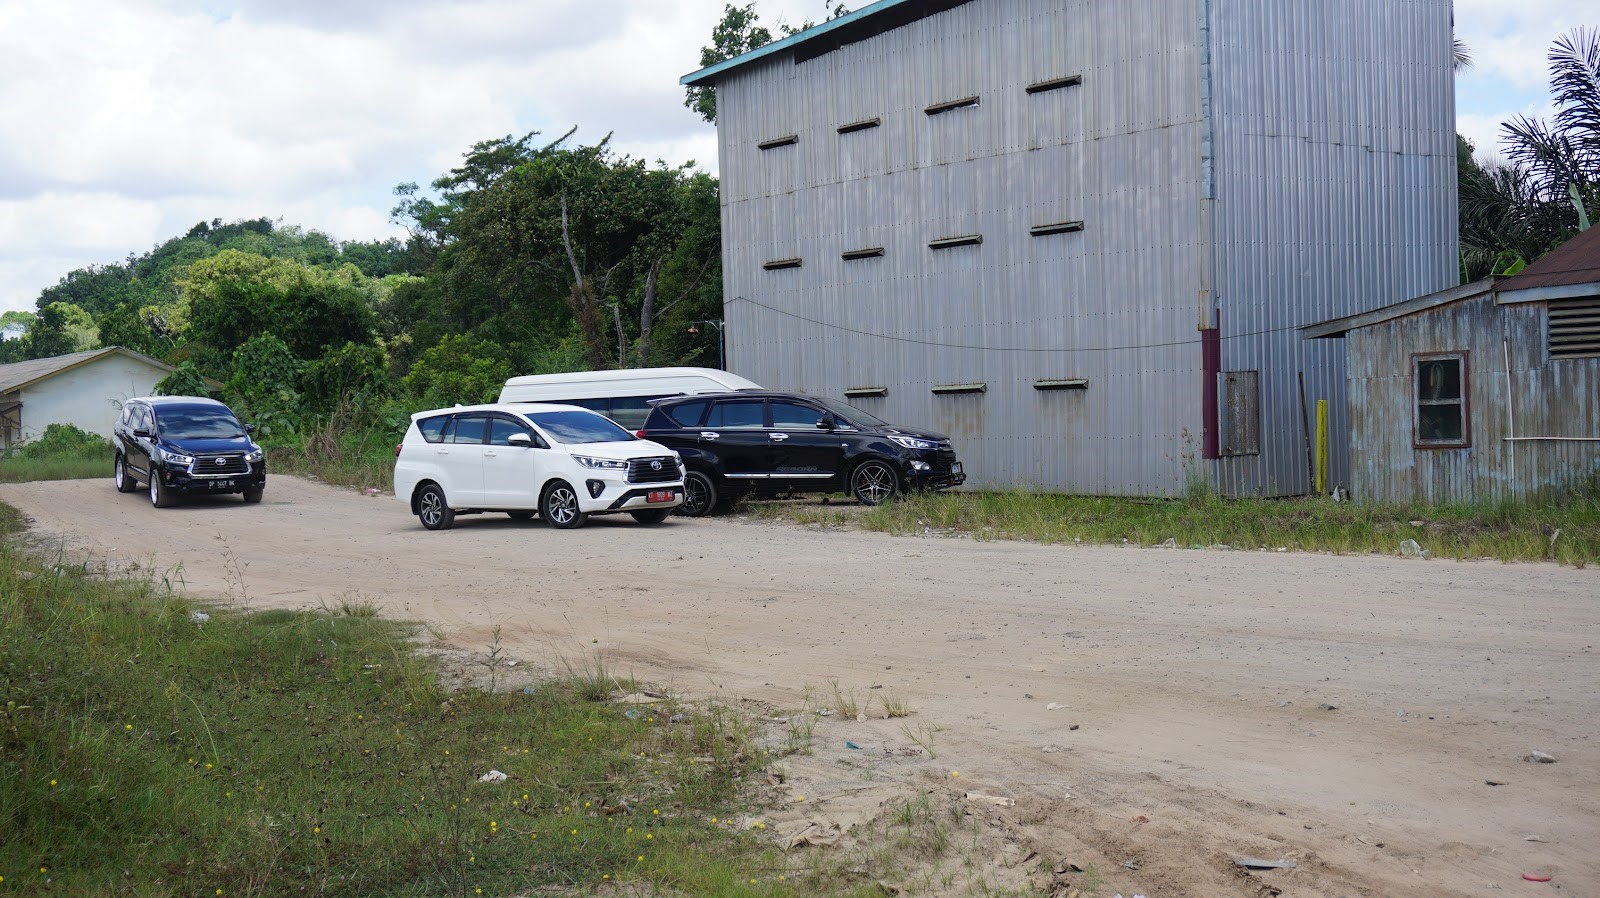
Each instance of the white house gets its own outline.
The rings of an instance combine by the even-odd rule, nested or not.
[[[52,357],[0,365],[0,448],[6,448],[38,438],[49,424],[64,423],[109,438],[124,399],[152,394],[157,383],[175,370],[171,365],[119,346]]]

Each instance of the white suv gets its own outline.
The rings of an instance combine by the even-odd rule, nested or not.
[[[629,512],[639,523],[660,524],[683,499],[683,466],[675,451],[639,438],[603,416],[578,407],[547,404],[519,403],[464,406],[417,413],[396,453],[394,493],[429,530],[450,529],[457,514],[499,511],[523,521],[537,513],[552,527],[566,529],[581,526],[590,514]]]

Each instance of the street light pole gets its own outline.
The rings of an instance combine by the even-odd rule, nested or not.
[[[723,333],[725,324],[724,320],[698,320],[691,323],[686,332],[693,334],[700,333],[695,325],[700,324],[705,324],[715,327],[717,334],[718,366],[719,370],[725,368],[724,353],[724,337]]]

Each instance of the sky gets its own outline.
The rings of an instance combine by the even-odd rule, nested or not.
[[[695,69],[725,0],[0,0],[0,311],[33,308],[40,291],[75,269],[143,254],[201,221],[269,218],[354,242],[404,234],[389,218],[395,184],[429,182],[458,164],[475,141],[536,131],[553,139],[576,125],[576,139],[588,144],[612,133],[614,148],[631,156],[715,170],[715,129],[683,106],[679,77]],[[1475,64],[1457,78],[1458,129],[1484,153],[1495,152],[1499,123],[1518,114],[1549,116],[1546,55],[1552,40],[1580,25],[1600,26],[1600,13],[1581,21],[1571,0],[1455,0],[1457,35],[1469,45]],[[756,0],[767,26],[825,18],[825,0]]]

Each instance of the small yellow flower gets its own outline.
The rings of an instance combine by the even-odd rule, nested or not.
[[[204,768],[208,770],[213,769],[213,765],[210,763],[206,763]]]
[[[125,724],[125,730],[130,731],[134,728],[133,727],[132,724]]]
[[[645,837],[647,841],[648,840],[653,840],[653,834],[649,834],[647,833]]]
[[[644,854],[643,856],[642,854],[637,856],[637,861],[641,862],[644,861]]]
[[[40,866],[40,873],[43,874],[48,872],[48,866]]]
[[[652,812],[653,815],[659,816],[659,809],[653,809]]]
[[[578,830],[574,828],[570,830],[570,834],[575,835],[577,834]]]
[[[959,771],[952,771],[950,775],[953,778],[958,778],[960,775]]]
[[[795,801],[802,802],[806,800],[804,795],[796,795]]]
[[[57,786],[57,780],[55,779],[51,779],[50,782],[50,786],[53,787]]]
[[[609,874],[603,874],[603,880],[609,880]]]
[[[626,828],[626,833],[630,833],[630,835],[633,831],[633,829],[631,826]]]
[[[469,863],[475,863],[475,856],[469,856]]]
[[[313,829],[313,833],[315,834],[319,834],[320,832],[320,827],[318,826],[314,826]]]
[[[710,818],[710,823],[715,824],[718,822],[718,818],[714,816]]]
[[[215,889],[215,894],[219,896],[223,894],[223,890],[220,888]]]
[[[586,801],[584,804],[584,807],[587,808],[591,807],[591,802]]]

